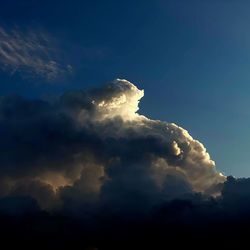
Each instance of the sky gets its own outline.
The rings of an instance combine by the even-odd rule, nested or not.
[[[160,249],[163,245],[170,248],[217,249],[238,249],[248,241],[250,216],[250,173],[248,153],[250,147],[249,76],[249,43],[250,1],[208,0],[92,1],[1,0],[0,5],[0,241],[26,243],[34,248],[39,243],[71,248],[79,243],[82,249],[142,249],[152,244],[151,249]]]
[[[140,105],[140,112],[151,118],[173,122],[188,130],[192,136],[201,141],[208,150],[218,169],[226,175],[233,175],[237,177],[246,177],[250,175],[248,152],[250,147],[250,135],[249,131],[250,121],[248,108],[249,104],[249,47],[250,43],[248,1],[232,1],[228,0],[210,1],[159,1],[75,1],[69,4],[65,1],[11,1],[1,1],[0,16],[0,27],[6,31],[15,30],[20,33],[41,34],[50,38],[49,46],[52,59],[59,64],[62,70],[67,71],[65,75],[56,79],[49,79],[32,72],[33,76],[19,73],[14,70],[15,66],[8,70],[0,70],[0,94],[16,93],[29,98],[33,98],[48,94],[60,93],[70,89],[81,89],[87,86],[96,85],[118,78],[124,78],[136,84],[139,88],[144,89],[146,94]]]

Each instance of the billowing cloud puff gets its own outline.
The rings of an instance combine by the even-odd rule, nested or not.
[[[112,209],[118,210],[122,208],[126,210],[149,209],[163,200],[169,200],[186,196],[197,192],[203,195],[216,196],[220,194],[221,184],[225,181],[225,177],[215,169],[215,165],[201,143],[190,136],[186,130],[174,124],[155,120],[151,120],[137,113],[139,101],[145,93],[127,80],[118,79],[100,87],[85,91],[71,91],[64,94],[57,100],[51,103],[40,100],[26,100],[18,96],[4,96],[0,101],[0,155],[0,161],[1,197],[21,195],[33,197],[43,209],[50,210],[66,209],[80,210],[88,204],[95,207],[112,205]]]
[[[138,105],[140,100],[144,95],[144,91],[139,89],[127,80],[122,79],[118,79],[110,83],[104,85],[98,89],[95,89],[91,95],[92,99],[93,99],[92,104],[96,104],[98,112],[99,119],[110,119],[116,116],[121,116],[124,121],[129,120],[136,119],[138,116],[137,112],[139,109]]]
[[[37,246],[37,242],[69,248],[79,245],[84,249],[91,246],[103,249],[132,249],[161,248],[167,244],[168,248],[180,249],[191,247],[198,250],[206,242],[206,249],[216,248],[225,249],[229,246],[237,250],[242,242],[247,242],[250,217],[250,178],[237,179],[231,176],[226,177],[217,171],[204,146],[198,141],[192,138],[186,130],[174,124],[148,118],[139,114],[138,104],[144,93],[131,83],[125,80],[118,79],[94,89],[69,91],[58,97],[48,101],[40,100],[28,100],[16,95],[4,96],[0,100],[0,232],[4,239],[17,239]]]

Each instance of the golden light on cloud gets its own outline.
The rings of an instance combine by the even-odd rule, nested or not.
[[[48,184],[52,187],[54,192],[56,193],[60,187],[68,186],[72,186],[74,182],[75,181],[70,179],[66,177],[65,176],[65,175],[59,172],[49,172],[38,178],[37,179],[42,182]]]

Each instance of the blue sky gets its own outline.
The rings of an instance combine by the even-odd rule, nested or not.
[[[53,61],[58,72],[56,79],[44,76],[51,64],[41,65],[40,61],[28,60],[32,67],[20,66],[20,60],[9,63],[7,70],[3,65],[7,62],[2,60],[0,75],[0,95],[16,93],[29,98],[34,98],[48,94],[62,93],[67,90],[83,88],[88,85],[95,85],[118,78],[125,78],[146,91],[140,105],[140,112],[151,118],[173,122],[188,130],[192,136],[204,144],[220,171],[227,175],[231,174],[237,177],[250,176],[249,154],[250,150],[250,96],[250,28],[250,2],[225,0],[211,1],[204,0],[148,1],[36,1],[2,0],[0,4],[0,27],[9,34],[7,38],[17,40],[13,30],[26,39],[22,44],[28,48],[31,40],[34,47],[38,44],[33,41],[41,41],[41,34],[47,39],[43,49],[39,52],[42,56],[42,62]],[[49,51],[45,57],[45,50]]]

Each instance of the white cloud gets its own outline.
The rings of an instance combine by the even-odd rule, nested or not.
[[[0,27],[0,68],[5,71],[13,73],[18,72],[25,76],[38,76],[48,81],[53,81],[68,72],[71,72],[72,68],[70,65],[63,65],[57,61],[55,49],[53,48],[52,43],[50,37],[42,32],[28,31],[22,32],[17,29],[7,31]]]

